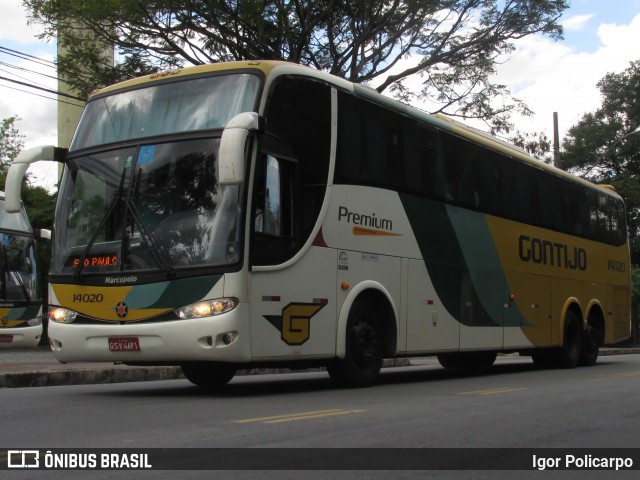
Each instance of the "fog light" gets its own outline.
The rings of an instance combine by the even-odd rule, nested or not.
[[[231,332],[227,332],[223,334],[219,337],[224,345],[229,345],[233,343],[238,337],[238,333],[237,331],[233,331]]]

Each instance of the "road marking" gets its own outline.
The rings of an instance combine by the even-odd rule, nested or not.
[[[520,388],[502,387],[498,388],[482,390],[464,392],[458,393],[461,395],[494,395],[513,392],[518,391],[527,390],[524,387]]]
[[[637,372],[631,372],[621,373],[603,376],[596,378],[587,379],[586,381],[592,382],[595,381],[607,380],[621,378],[640,376],[640,371],[635,371]]]
[[[328,417],[332,416],[343,415],[366,412],[366,410],[355,410],[333,409],[328,410],[314,411],[263,417],[238,420],[233,421],[233,423],[241,424],[252,423],[272,424],[279,423]]]

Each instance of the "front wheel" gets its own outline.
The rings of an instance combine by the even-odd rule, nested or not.
[[[347,323],[346,340],[346,352],[344,358],[336,360],[326,367],[330,376],[340,387],[353,388],[367,387],[374,384],[379,374],[383,361],[383,356],[381,338],[381,324],[377,314],[368,304],[361,302],[352,307]]]
[[[199,363],[197,364],[183,364],[181,368],[186,378],[192,383],[197,386],[208,389],[218,389],[226,385],[232,379],[236,372],[236,368],[232,365],[220,364],[215,364]]]

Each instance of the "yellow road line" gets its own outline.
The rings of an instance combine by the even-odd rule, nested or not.
[[[588,379],[589,382],[613,379],[631,377],[638,376],[640,375],[640,371],[635,371],[637,372],[629,372],[609,375],[603,376],[596,378]]]
[[[356,413],[366,412],[366,410],[355,410],[333,409],[328,410],[314,411],[263,417],[248,419],[236,420],[232,423],[244,424],[249,423],[259,423],[270,424],[318,418]]]
[[[504,393],[508,393],[518,391],[526,390],[526,388],[520,388],[503,387],[497,388],[492,389],[482,390],[463,392],[459,393],[461,395],[495,395]]]

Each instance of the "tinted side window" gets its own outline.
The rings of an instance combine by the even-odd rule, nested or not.
[[[261,142],[262,154],[256,166],[253,197],[253,232],[252,259],[255,264],[264,265],[281,263],[289,259],[304,245],[316,222],[325,196],[329,168],[331,140],[331,91],[328,85],[312,79],[293,76],[285,76],[277,79],[271,90],[265,115],[266,131]]]

